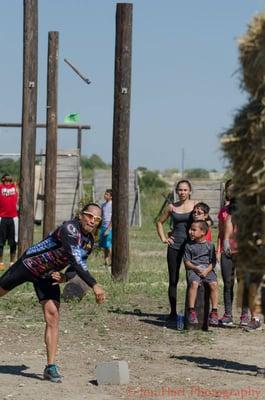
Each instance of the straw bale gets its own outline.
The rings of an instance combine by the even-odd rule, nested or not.
[[[259,88],[265,81],[265,13],[260,13],[253,18],[248,27],[247,32],[243,36],[238,39],[239,47],[239,59],[241,64],[241,68],[242,76],[241,86],[249,92],[253,96],[255,96]]]
[[[233,125],[229,130],[223,133],[222,138],[222,146],[226,156],[230,161],[235,187],[235,194],[238,201],[238,208],[234,218],[239,228],[237,234],[239,249],[238,257],[239,261],[238,265],[240,269],[252,272],[258,271],[265,272],[265,105],[265,95],[264,95],[263,87],[259,89],[258,98],[253,99],[236,114]]]

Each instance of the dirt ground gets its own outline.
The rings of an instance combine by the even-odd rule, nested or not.
[[[152,309],[144,303],[144,299],[138,298],[134,305],[125,305],[123,309],[111,309],[106,306],[98,311],[93,304],[82,304],[82,312],[78,313],[79,305],[62,304],[62,312],[58,361],[65,380],[60,384],[53,384],[42,379],[42,373],[45,362],[45,349],[42,341],[43,335],[43,323],[38,305],[34,311],[34,323],[28,314],[9,315],[1,310],[0,317],[1,330],[0,335],[0,399],[21,400],[48,400],[61,399],[65,400],[146,399],[265,399],[265,377],[256,376],[256,367],[265,367],[264,331],[252,333],[243,332],[240,328],[228,329],[211,329],[207,332],[198,331],[178,332],[174,326],[166,324],[164,317],[167,311],[157,304],[152,304]],[[130,375],[130,385],[96,385],[95,367],[98,363],[114,360],[124,360],[128,362]]]

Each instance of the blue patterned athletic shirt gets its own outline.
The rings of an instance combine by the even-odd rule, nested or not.
[[[22,262],[31,273],[36,277],[49,277],[52,272],[63,270],[67,265],[66,276],[71,277],[77,273],[81,279],[85,281],[91,288],[96,284],[96,280],[90,274],[87,267],[87,258],[93,249],[94,241],[93,237],[91,233],[84,235],[81,230],[79,221],[76,217],[75,219],[65,222],[52,232],[43,240],[29,247],[22,256]]]

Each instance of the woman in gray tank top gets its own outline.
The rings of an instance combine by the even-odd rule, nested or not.
[[[176,186],[176,192],[180,200],[173,204],[169,204],[166,210],[160,217],[156,225],[158,234],[162,242],[168,245],[167,254],[167,258],[169,278],[168,294],[170,306],[170,310],[169,319],[175,319],[177,314],[176,304],[177,306],[177,286],[179,278],[179,273],[184,250],[185,243],[187,239],[189,226],[191,219],[191,214],[196,202],[190,199],[192,189],[191,184],[188,180],[180,180]],[[169,218],[172,218],[173,228],[169,235],[166,236],[164,230],[163,225]]]

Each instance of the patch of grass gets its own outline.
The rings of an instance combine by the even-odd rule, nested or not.
[[[103,263],[103,253],[97,249],[89,258],[89,269],[98,281],[105,288],[107,297],[105,305],[99,307],[95,302],[93,293],[89,290],[82,301],[72,301],[62,306],[73,311],[73,318],[88,323],[90,318],[100,320],[111,309],[118,313],[139,311],[138,313],[152,311],[160,312],[168,309],[168,297],[167,293],[168,279],[166,256],[167,247],[159,240],[156,230],[154,219],[161,207],[164,200],[159,190],[142,194],[143,224],[141,228],[137,227],[130,228],[130,265],[127,283],[116,282],[112,280],[110,272],[101,267]],[[32,284],[28,283],[15,289],[4,298],[0,299],[0,313],[7,314],[19,318],[23,316],[29,320],[34,319],[38,321],[42,320],[42,314]],[[184,268],[182,266],[178,288],[178,309],[183,311],[186,287],[186,280]],[[34,241],[40,240],[42,236],[42,226],[35,226]],[[216,242],[217,231],[212,229],[214,239]],[[5,248],[5,258],[8,259],[8,249]],[[220,300],[222,297],[222,285],[220,285]]]

